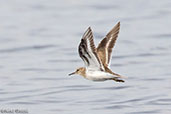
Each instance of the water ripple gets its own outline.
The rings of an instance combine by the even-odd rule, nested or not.
[[[139,98],[135,98],[123,101],[116,102],[112,102],[112,104],[119,104],[132,103],[138,102],[147,101],[153,99],[157,97],[159,97],[159,95],[154,95],[150,96],[147,96]]]
[[[54,69],[40,68],[23,68],[18,70],[25,71],[37,71],[42,72],[55,71],[62,71],[64,69]]]
[[[44,49],[56,47],[56,45],[37,45],[33,46],[27,46],[14,48],[6,49],[2,49],[1,48],[0,53],[12,53],[24,51],[33,50],[43,50]]]
[[[162,99],[158,99],[151,101],[150,101],[146,104],[151,105],[170,105],[171,107],[171,98],[164,98]]]
[[[137,57],[145,57],[158,56],[164,56],[169,53],[154,53],[150,52],[148,53],[141,53],[128,55],[126,55],[114,56],[111,58],[116,59],[123,59]]]
[[[108,87],[102,88],[100,89],[104,89],[107,90],[105,89],[114,90],[118,90],[130,88],[133,86],[119,86],[117,87]]]
[[[139,111],[128,113],[129,114],[149,114],[147,113],[152,114],[160,113],[160,110],[158,110],[154,109],[156,110],[144,111]]]
[[[167,34],[161,34],[153,35],[150,37],[155,38],[162,38],[160,39],[164,38],[167,39],[171,39],[171,34],[169,33],[165,33]]]
[[[27,101],[28,102],[19,102],[15,101],[17,102],[10,102],[6,104],[10,104],[15,105],[15,104],[20,105],[34,105],[39,104],[39,103]]]
[[[132,106],[126,105],[114,105],[112,106],[108,106],[103,109],[119,109],[130,108]]]

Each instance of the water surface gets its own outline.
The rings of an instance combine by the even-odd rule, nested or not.
[[[163,1],[147,0],[136,1],[136,0],[129,1],[117,0],[102,1],[94,0],[90,1],[76,0],[65,0],[61,1],[57,0],[31,0],[27,1],[17,0],[0,1],[0,23],[1,21],[0,34],[0,101],[1,109],[27,109],[30,114],[73,114],[86,113],[111,114],[115,113],[120,114],[143,114],[147,113],[154,114],[167,114],[171,113],[171,63],[171,6],[171,1],[167,0]],[[88,26],[91,26],[94,32],[95,40],[96,45],[119,20],[121,23],[121,30],[116,44],[114,50],[111,65],[111,69],[115,72],[128,77],[125,83],[116,83],[112,81],[100,82],[94,82],[86,80],[79,76],[68,77],[68,74],[83,64],[77,52],[77,48],[82,35]]]

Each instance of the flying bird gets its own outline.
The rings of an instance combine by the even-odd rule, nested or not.
[[[78,68],[75,72],[69,74],[69,76],[76,74],[80,75],[89,80],[96,81],[100,81],[113,80],[117,82],[124,82],[123,78],[124,77],[114,72],[108,67],[110,67],[110,63],[112,51],[112,49],[114,46],[119,33],[120,27],[120,22],[118,22],[110,31],[105,37],[99,44],[97,48],[95,46],[93,38],[93,33],[91,28],[89,27],[83,35],[80,43],[78,49],[79,55],[84,62],[85,66],[86,67],[82,67]]]

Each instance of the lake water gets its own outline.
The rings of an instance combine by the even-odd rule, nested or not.
[[[22,110],[27,111],[23,114],[96,114],[143,114],[147,113],[154,114],[171,114],[171,0],[157,0],[131,0],[127,1],[123,0],[112,0],[104,1],[94,0],[90,1],[82,0],[64,0],[62,1],[56,0],[0,0],[0,114],[5,110]],[[107,33],[115,24],[120,21],[121,25],[120,33],[113,52],[113,58],[111,64],[111,69],[115,72],[128,77],[124,83],[117,83],[113,81],[97,82],[93,82],[85,79],[80,76],[69,77],[68,75],[78,67],[84,65],[78,54],[77,49],[82,35],[89,25],[91,26],[94,32],[96,46]]]

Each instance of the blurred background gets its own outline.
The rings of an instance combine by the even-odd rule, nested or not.
[[[89,114],[87,113],[111,114],[115,113],[122,114],[158,113],[167,114],[171,113],[171,36],[171,1],[169,0],[121,0],[104,0],[106,1],[93,0],[89,1],[85,0],[13,0],[0,0],[0,106],[0,110],[5,109],[23,109],[28,110],[29,114],[55,114],[59,113],[66,114],[74,114],[78,113]],[[68,74],[73,71],[78,67],[84,65],[78,54],[77,49],[83,33],[90,25],[93,29],[96,45],[106,35],[115,24],[120,21],[121,23],[121,29],[113,53],[113,58],[111,62],[111,69],[115,72],[128,77],[125,83],[117,83],[113,81],[99,82],[94,82],[86,80],[79,76],[68,77]]]

